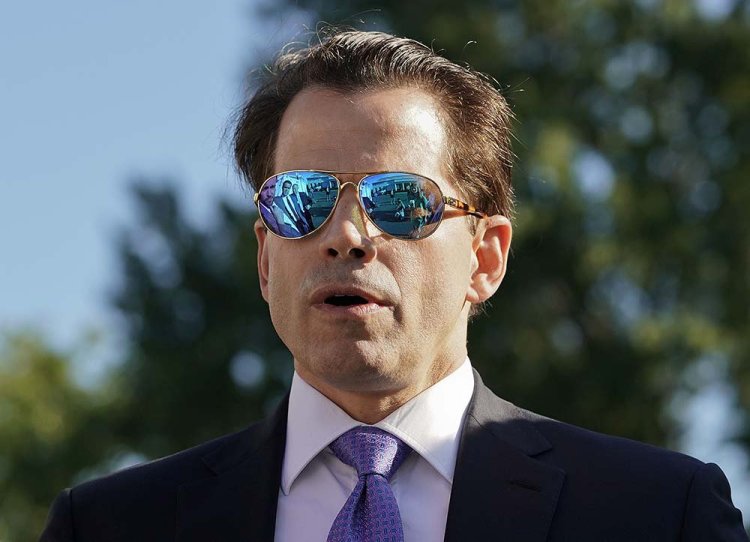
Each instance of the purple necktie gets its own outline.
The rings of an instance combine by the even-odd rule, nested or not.
[[[403,542],[404,538],[401,518],[397,503],[388,481],[411,451],[409,447],[396,437],[380,429],[367,426],[361,426],[350,430],[331,443],[330,447],[338,459],[356,469],[359,479],[354,489],[333,523],[328,536],[327,542]]]

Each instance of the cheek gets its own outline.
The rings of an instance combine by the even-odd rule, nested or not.
[[[414,320],[419,321],[441,319],[460,312],[463,307],[470,278],[470,255],[462,252],[446,251],[442,246],[434,250],[424,251],[417,255],[406,256],[402,258],[400,268],[405,270],[399,280],[406,303],[403,307],[404,313]]]
[[[428,282],[430,286],[430,291],[425,293],[426,298],[430,300],[430,304],[435,306],[435,310],[438,310],[458,313],[462,308],[466,297],[468,276],[465,271],[466,266],[463,262],[459,262],[452,258],[441,261],[441,266],[433,268],[432,277]]]
[[[281,260],[280,254],[276,254],[271,257],[271,262],[269,266],[268,284],[267,288],[269,312],[272,324],[279,337],[289,350],[296,353],[300,352],[300,341],[305,341],[305,332],[308,328],[301,319],[298,303],[299,295],[297,286],[299,282],[296,269],[285,260]]]
[[[301,280],[299,273],[300,267],[296,264],[300,258],[284,253],[287,251],[273,250],[269,253],[268,276],[268,283],[267,288],[271,313],[275,323],[277,319],[286,321],[292,313],[294,302],[298,297],[298,286]]]

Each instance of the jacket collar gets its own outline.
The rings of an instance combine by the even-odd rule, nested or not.
[[[215,476],[186,484],[179,488],[178,495],[176,534],[176,542],[195,542],[209,540],[237,541],[248,540],[272,542],[274,537],[276,510],[285,442],[288,395],[269,418],[251,426],[221,447],[202,458],[205,465],[213,472]]]
[[[544,463],[536,458],[552,448],[551,444],[534,426],[528,413],[497,397],[483,383],[476,371],[474,394],[464,423],[448,514],[445,538],[448,542],[486,539],[489,532],[493,539],[521,542],[541,542],[545,540],[555,511],[565,475],[561,469]]]
[[[535,427],[530,414],[493,395],[475,371],[475,388],[463,427],[448,514],[445,538],[447,542],[487,539],[488,532],[494,538],[519,542],[541,542],[546,540],[565,476],[565,472],[538,459],[553,446]],[[287,395],[272,416],[250,427],[219,449],[204,456],[203,461],[215,476],[186,484],[179,488],[177,518],[177,542],[253,540],[273,542],[276,512],[285,442],[288,401]]]

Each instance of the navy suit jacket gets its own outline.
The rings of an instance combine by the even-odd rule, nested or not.
[[[475,374],[475,389],[463,427],[447,520],[445,540],[452,542],[497,541],[520,542],[748,541],[739,512],[731,503],[729,484],[719,468],[684,455],[629,440],[595,433],[528,412],[495,396]],[[41,542],[144,542],[273,541],[288,409],[286,399],[272,416],[245,429],[172,456],[128,469],[63,491],[54,502]]]

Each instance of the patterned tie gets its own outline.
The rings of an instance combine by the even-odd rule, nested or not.
[[[403,542],[403,528],[398,506],[388,481],[411,452],[411,448],[396,437],[384,431],[373,427],[361,426],[344,433],[329,446],[338,459],[356,469],[359,477],[357,484],[343,507],[334,521],[328,536],[327,542]]]

